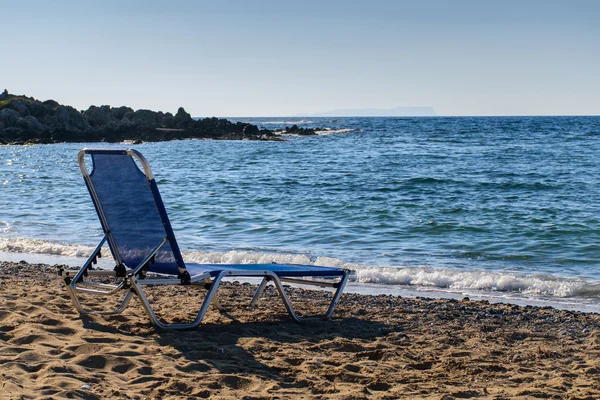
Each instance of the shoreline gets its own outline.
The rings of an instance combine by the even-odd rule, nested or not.
[[[111,317],[80,318],[56,277],[54,268],[47,265],[0,262],[0,361],[3,365],[0,387],[13,398],[47,396],[85,398],[208,398],[285,399],[300,398],[353,399],[420,398],[568,398],[591,399],[600,397],[600,315],[587,313],[468,300],[409,298],[380,295],[343,294],[332,321],[310,321],[299,324],[291,322],[272,288],[266,291],[257,308],[249,311],[246,306],[256,286],[245,283],[227,283],[219,292],[226,314],[210,308],[204,324],[195,330],[176,332],[157,331],[150,324],[139,303],[135,299],[123,315]],[[174,319],[189,315],[188,308],[197,297],[181,296],[182,287],[159,288],[152,296],[165,309],[175,304]],[[313,314],[324,307],[324,292],[290,288],[290,295],[301,314]]]
[[[365,295],[390,295],[400,297],[442,299],[448,299],[461,300],[466,297],[475,300],[509,304],[521,306],[551,307],[560,310],[580,311],[600,314],[600,299],[579,297],[555,297],[536,295],[529,295],[516,292],[508,292],[460,289],[445,289],[437,287],[382,284],[349,281],[344,292]],[[46,264],[50,265],[61,264],[79,268],[85,261],[86,257],[79,257],[40,253],[27,253],[0,251],[0,262],[11,262],[18,263],[22,261],[32,264]],[[105,269],[111,269],[115,266],[111,259],[99,259],[97,267]],[[249,283],[259,283],[248,278]]]

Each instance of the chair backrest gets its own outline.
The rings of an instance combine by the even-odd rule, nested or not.
[[[186,268],[184,263],[154,178],[147,162],[141,154],[133,150],[93,149],[82,149],[79,154],[79,164],[104,231],[108,236],[109,247],[115,259],[130,268],[136,268],[166,237],[169,241],[162,247],[148,266],[149,271],[170,274],[179,274],[179,268]],[[89,174],[85,164],[85,154],[90,154],[92,161],[92,168]],[[135,156],[145,171],[140,170],[134,160]]]

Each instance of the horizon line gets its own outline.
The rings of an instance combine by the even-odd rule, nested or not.
[[[348,115],[342,116],[330,115],[326,116],[306,115],[269,115],[247,116],[234,116],[230,115],[226,116],[218,116],[214,115],[210,116],[195,116],[192,118],[210,118],[214,117],[219,118],[288,118],[292,119],[309,118],[433,118],[431,119],[440,118],[483,118],[506,117],[600,117],[600,113],[596,114],[517,114],[480,115],[448,115],[426,116],[386,116],[378,115],[368,116],[362,115],[352,116]]]

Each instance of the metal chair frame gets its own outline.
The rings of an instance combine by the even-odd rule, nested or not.
[[[284,289],[283,282],[294,284],[336,288],[331,303],[322,318],[330,319],[343,292],[350,272],[344,270],[336,283],[319,280],[311,280],[277,276],[275,272],[268,270],[256,270],[224,269],[214,276],[209,272],[189,277],[189,282],[178,278],[148,277],[144,270],[156,254],[171,239],[167,236],[136,266],[132,268],[123,263],[117,247],[111,235],[110,229],[86,167],[84,158],[85,154],[93,152],[115,152],[135,157],[143,167],[146,178],[150,181],[154,178],[148,162],[139,152],[132,150],[83,149],[79,152],[78,159],[79,165],[102,224],[105,234],[88,259],[71,280],[67,275],[64,280],[66,289],[80,315],[114,315],[123,313],[133,296],[137,296],[153,324],[160,329],[189,329],[200,325],[210,305],[214,304],[218,309],[223,310],[217,298],[217,292],[223,279],[237,277],[263,277],[250,303],[252,307],[258,302],[267,284],[272,281],[291,318],[298,322],[315,317],[298,317]],[[182,323],[163,323],[156,315],[143,289],[144,286],[173,285],[201,285],[209,288],[196,317],[192,322]],[[103,284],[84,280],[89,276],[120,276],[116,271],[91,269],[97,258],[101,256],[101,248],[107,243],[117,266],[122,265],[126,267],[122,282],[115,284]],[[97,311],[83,308],[78,293],[106,296],[122,295],[126,292],[116,309]]]

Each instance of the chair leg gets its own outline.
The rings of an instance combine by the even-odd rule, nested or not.
[[[224,312],[225,310],[225,309],[220,302],[217,296],[215,295],[212,300],[212,304],[221,312]]]
[[[214,298],[213,296],[212,304],[215,305],[220,312],[224,312],[225,310],[225,309],[220,302],[217,294],[215,292]],[[204,279],[205,285],[211,285],[211,279],[209,278]]]
[[[287,310],[290,315],[295,321],[300,322],[305,320],[316,319],[330,319],[341,296],[348,278],[348,274],[346,271],[338,284],[337,289],[330,304],[326,313],[322,318],[316,317],[299,317],[294,310],[292,305],[284,289],[283,285],[281,281],[276,274],[271,274],[270,277],[273,281]]]
[[[72,284],[65,284],[67,292],[72,300],[75,307],[80,314],[85,315],[116,315],[122,313],[129,303],[132,298],[134,293],[128,291],[119,305],[116,309],[108,311],[98,311],[88,310],[83,307],[81,303],[77,294],[78,290],[74,283]],[[100,291],[87,291],[96,295],[110,296],[116,293],[103,293]]]
[[[349,274],[346,270],[339,283],[336,291],[331,302],[327,312],[324,317],[325,319],[329,319],[331,318],[339,300],[340,299],[348,279]]]
[[[187,323],[162,323],[155,314],[142,288],[145,285],[152,285],[151,281],[146,282],[138,280],[137,278],[132,279],[131,285],[140,300],[152,323],[159,328],[164,329],[187,329],[194,328],[200,325],[211,303],[216,299],[215,295],[225,274],[221,273],[214,278],[202,304],[202,305],[194,321]]]
[[[250,303],[250,307],[251,307],[255,306],[263,292],[268,282],[268,278],[266,276],[261,282],[258,287]]]

